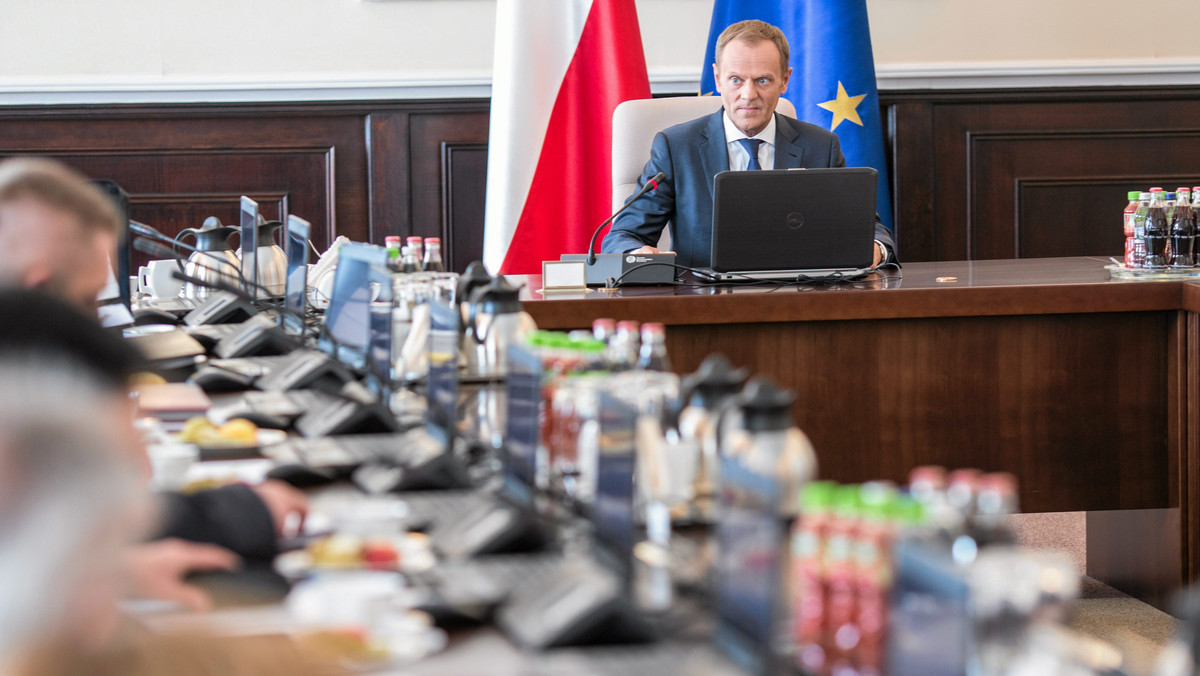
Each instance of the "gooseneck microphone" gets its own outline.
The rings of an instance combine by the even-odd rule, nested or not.
[[[632,197],[619,209],[596,229],[590,241],[587,262],[589,266],[595,265],[597,259],[595,251],[596,240],[602,230],[607,226],[619,215],[642,197],[653,190],[657,189],[660,182],[665,179],[665,172],[658,172],[655,176],[648,180],[636,194]]]

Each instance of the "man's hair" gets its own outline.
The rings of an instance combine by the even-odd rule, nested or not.
[[[0,162],[0,205],[25,199],[31,199],[77,216],[87,231],[98,231],[117,236],[120,230],[120,218],[111,200],[80,173],[56,161],[40,158],[16,158]]]
[[[78,369],[85,370],[98,384],[110,390],[123,392],[128,386],[130,375],[147,367],[144,358],[126,342],[102,328],[93,317],[86,316],[57,298],[41,292],[16,289],[5,289],[0,292],[0,358],[36,355],[50,361],[70,361]]]
[[[780,54],[781,64],[781,73],[787,73],[789,58],[789,45],[786,37],[780,29],[768,23],[758,20],[746,20],[731,25],[722,32],[716,41],[715,58],[719,65],[721,56],[726,45],[733,40],[741,40],[752,45],[764,40],[770,40],[776,45]]]

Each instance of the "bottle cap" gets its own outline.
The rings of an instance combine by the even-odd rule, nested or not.
[[[1163,191],[1163,187],[1151,187],[1150,190],[1151,193],[1157,192],[1161,192]]]
[[[939,491],[945,487],[946,475],[945,467],[933,465],[927,465],[925,466],[919,466],[911,470],[908,478],[909,486],[915,489],[919,486],[923,488],[928,487]]]
[[[456,290],[455,297],[457,303],[462,304],[469,301],[471,293],[477,288],[490,283],[491,277],[482,261],[474,261],[468,265],[464,273],[460,276]]]
[[[834,492],[838,485],[836,482],[826,480],[824,481],[813,481],[805,484],[801,491],[800,500],[800,506],[801,512],[811,512],[827,511],[831,506]]]
[[[840,485],[834,490],[833,495],[832,507],[834,512],[840,516],[845,517],[855,517],[859,515],[862,503],[861,498],[861,487],[857,485]]]
[[[1127,198],[1132,201],[1136,201],[1140,193],[1139,191],[1131,191],[1127,193]]]
[[[427,237],[423,239],[426,246],[439,246],[441,241],[440,237]]]
[[[1153,195],[1149,192],[1143,192],[1139,194],[1139,201],[1146,200],[1150,200],[1152,196]]]
[[[386,236],[384,240],[386,248],[399,248],[402,239],[398,236]]]
[[[631,320],[623,320],[616,323],[617,332],[626,332],[634,335],[638,335],[639,326],[638,322]]]
[[[641,333],[643,341],[652,336],[661,336],[665,334],[665,328],[662,323],[652,322],[648,322],[641,325]]]
[[[410,236],[405,239],[410,245],[415,244],[419,244],[423,242],[423,238],[419,236]]]
[[[610,334],[615,328],[615,321],[610,318],[598,318],[593,321],[592,326],[594,332],[598,330],[605,331]]]
[[[748,383],[741,394],[739,403],[743,413],[742,427],[751,432],[786,430],[794,425],[789,409],[796,397],[793,392],[779,389],[775,384],[765,377],[756,377]]]

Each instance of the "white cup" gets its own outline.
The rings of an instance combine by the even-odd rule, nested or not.
[[[148,445],[147,450],[151,463],[153,474],[152,483],[158,490],[178,490],[186,483],[190,469],[199,460],[199,449],[196,445],[172,441]]]
[[[143,294],[158,298],[169,298],[178,296],[185,283],[181,280],[174,278],[173,273],[179,269],[176,260],[152,260],[145,266],[139,267],[138,290]]]

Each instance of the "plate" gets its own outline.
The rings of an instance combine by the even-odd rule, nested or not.
[[[312,540],[306,548],[281,554],[275,558],[275,570],[288,579],[300,579],[321,573],[357,571],[418,572],[431,568],[435,562],[428,537],[420,532],[378,537],[336,533]],[[390,551],[395,557],[386,556]]]
[[[256,434],[256,439],[254,443],[244,443],[240,441],[234,441],[197,444],[200,451],[200,459],[204,461],[214,460],[248,458],[261,456],[260,449],[280,444],[286,440],[288,435],[285,431],[273,429],[259,429]]]
[[[177,326],[169,324],[148,324],[144,325],[133,326],[122,329],[122,336],[126,338],[137,336],[165,333],[177,330]]]
[[[288,439],[286,431],[273,429],[258,429],[256,435],[256,440],[251,443],[246,443],[239,440],[231,440],[227,441],[221,440],[197,444],[203,451],[218,451],[251,450],[266,446],[276,445]]]

